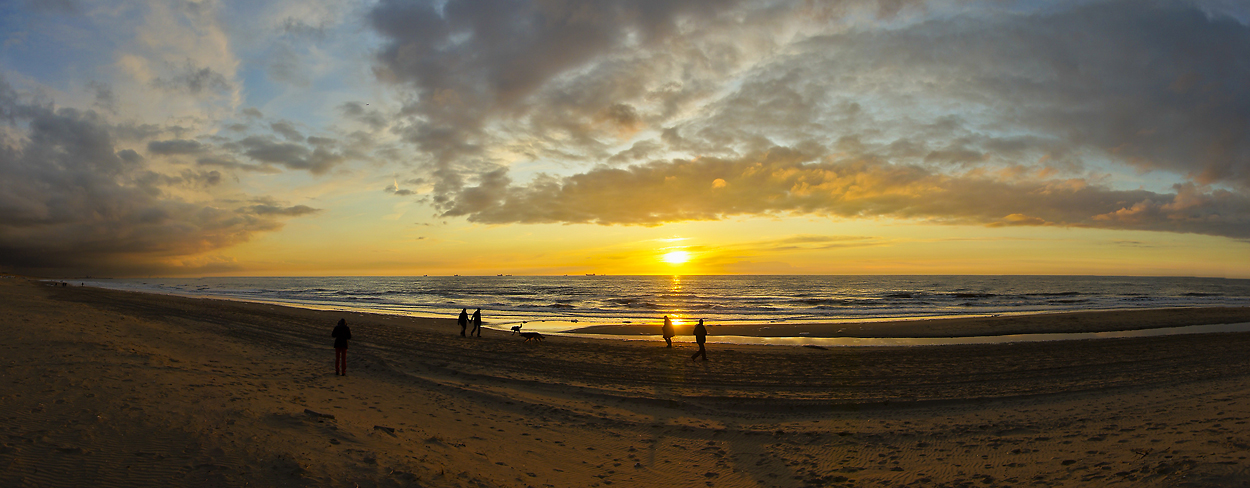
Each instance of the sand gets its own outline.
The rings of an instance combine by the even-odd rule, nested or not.
[[[689,361],[693,346],[684,335],[673,350],[659,343],[553,337],[536,344],[493,329],[474,339],[462,338],[453,319],[419,319],[304,310],[268,305],[128,293],[79,287],[52,287],[12,278],[0,280],[0,306],[7,328],[0,368],[0,486],[960,486],[1245,486],[1250,464],[1250,333],[1017,344],[887,348],[825,348],[715,345],[707,363]],[[353,329],[347,377],[333,375],[332,326],[342,316]],[[1051,315],[1028,319],[1047,327],[1063,321],[1147,320],[1151,315],[1118,313],[1102,316]]]
[[[993,336],[1047,333],[1084,333],[1167,328],[1200,325],[1250,323],[1250,307],[1210,307],[1206,308],[1172,308],[1166,309],[1071,312],[1058,314],[1029,314],[981,317],[967,317],[864,322],[826,323],[781,323],[726,325],[708,323],[710,334],[760,337],[793,337],[801,335],[814,338],[860,337],[865,338],[927,338]],[[585,327],[570,331],[585,334],[626,335],[661,335],[662,320],[654,324],[640,325],[606,325]],[[675,326],[675,331],[682,335],[690,335],[694,324],[686,323]]]

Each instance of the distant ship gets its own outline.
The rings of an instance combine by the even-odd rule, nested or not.
[[[596,274],[594,273],[587,273],[584,275],[589,276],[596,276]]]

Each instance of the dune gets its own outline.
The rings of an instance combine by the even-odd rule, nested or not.
[[[8,331],[0,373],[0,486],[650,486],[1047,485],[1211,486],[1247,483],[1250,407],[1250,332],[997,345],[828,348],[714,345],[709,348],[710,362],[692,362],[690,336],[681,336],[674,350],[657,343],[550,336],[544,342],[526,342],[506,332],[486,330],[481,338],[461,338],[451,310],[445,320],[297,309],[271,305],[44,285],[18,278],[0,279],[0,308]],[[1161,314],[1110,313],[1030,316],[1027,330],[1059,330],[1075,320],[1095,329],[1155,320]],[[346,377],[334,376],[331,328],[344,317],[353,332]],[[1196,309],[1167,314],[1170,326],[1236,318],[1237,311]],[[898,330],[918,324],[874,325],[874,329]]]

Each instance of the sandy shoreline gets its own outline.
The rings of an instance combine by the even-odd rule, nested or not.
[[[1250,307],[1211,307],[1077,312],[986,317],[951,318],[867,322],[728,325],[708,324],[710,334],[756,337],[786,337],[805,336],[815,338],[914,338],[967,337],[1054,333],[1083,333],[1168,328],[1199,325],[1245,323],[1250,321]],[[662,329],[657,325],[610,325],[586,327],[570,331],[575,333],[613,335],[660,334]],[[692,324],[675,327],[679,335],[691,335]]]
[[[377,316],[80,288],[55,288],[9,278],[0,281],[0,311],[10,322],[0,379],[0,413],[6,420],[0,440],[0,486],[593,486],[892,486],[1015,485],[1240,486],[1249,481],[1250,333],[1028,344],[891,348],[712,347],[708,363],[691,363],[687,336],[672,350],[662,344],[553,337],[536,344],[490,329],[479,339],[461,338],[453,320]],[[1144,315],[1036,316],[1021,328],[1112,327],[1204,320],[1245,313],[1203,309]],[[349,352],[349,377],[333,376],[330,328],[345,316],[356,337]],[[938,331],[963,334],[986,324],[940,324]],[[876,333],[900,333],[892,324]]]

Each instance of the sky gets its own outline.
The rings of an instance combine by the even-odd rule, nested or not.
[[[1250,277],[1250,6],[1241,1],[1063,0],[724,0],[444,0],[14,0],[0,3],[0,271],[54,277],[418,275],[704,274],[1028,274]]]

